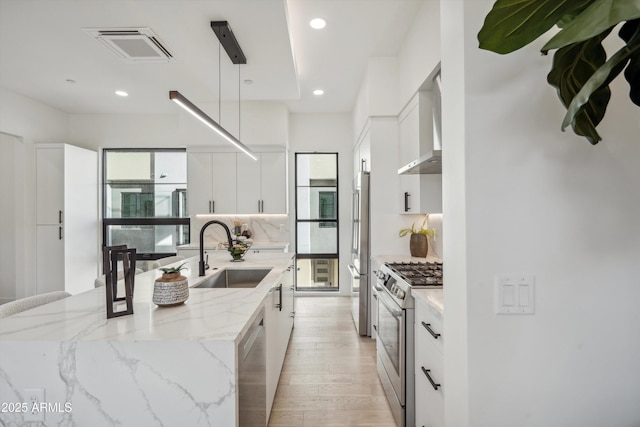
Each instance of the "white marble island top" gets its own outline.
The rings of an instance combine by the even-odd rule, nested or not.
[[[228,252],[209,253],[209,264],[217,270],[208,269],[204,277],[198,277],[198,258],[186,259],[188,269],[181,272],[189,281],[190,291],[189,298],[184,304],[173,307],[158,307],[152,301],[153,283],[162,273],[156,269],[136,276],[133,302],[134,314],[110,319],[106,319],[105,296],[105,287],[98,288],[3,319],[0,323],[0,340],[24,341],[37,340],[72,341],[99,340],[125,341],[158,340],[235,340],[243,333],[274,283],[290,264],[293,253],[273,253],[247,254],[244,262],[231,262]],[[240,269],[245,268],[273,268],[256,288],[246,289],[205,289],[191,288],[222,269]]]
[[[44,390],[46,403],[52,407],[69,409],[46,412],[43,425],[112,426],[239,426],[238,375],[238,343],[255,318],[262,315],[265,298],[291,262],[293,254],[283,253],[246,254],[244,262],[230,262],[229,253],[218,252],[209,256],[209,263],[218,270],[242,268],[272,268],[271,272],[254,289],[190,289],[189,299],[183,304],[173,307],[159,307],[152,303],[153,282],[161,273],[153,270],[136,276],[134,295],[134,314],[110,319],[106,318],[105,287],[95,289],[0,320],[0,401],[5,402],[27,402],[25,389],[40,388]],[[0,424],[9,427],[31,425],[23,411],[0,412]],[[206,277],[198,278],[197,258],[190,258],[188,271],[183,271],[192,287],[215,273],[208,269]]]

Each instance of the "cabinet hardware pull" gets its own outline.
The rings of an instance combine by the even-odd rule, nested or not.
[[[211,213],[215,213],[215,200],[214,200],[212,201],[211,202],[211,207],[212,205]]]
[[[280,310],[278,311],[282,311],[282,285],[281,283],[278,287],[279,295],[279,303],[275,306]]]
[[[59,210],[59,224],[62,224],[63,222],[63,214],[62,210]]]
[[[212,213],[212,204],[211,200],[207,203],[209,203],[209,213]]]
[[[408,192],[405,192],[404,195],[404,211],[406,212],[410,210],[408,203],[408,199],[410,195]]]
[[[423,320],[421,323],[426,330],[432,335],[434,339],[438,339],[441,335],[442,334],[436,333],[431,329],[431,325],[426,323]]]
[[[421,367],[422,370],[425,375],[431,384],[435,391],[436,390],[437,391],[440,386],[441,388],[441,384],[437,384],[431,377],[429,374],[430,370],[426,369],[423,367]]]
[[[62,226],[59,226],[59,240],[62,240],[63,238],[63,230]]]

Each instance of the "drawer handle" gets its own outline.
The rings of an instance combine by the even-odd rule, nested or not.
[[[429,374],[430,370],[426,369],[423,367],[421,367],[422,370],[425,375],[431,384],[435,391],[436,390],[437,391],[440,386],[441,388],[441,384],[437,384],[431,377]]]
[[[441,336],[441,334],[435,332],[429,327],[432,325],[425,323],[423,320],[421,323],[433,337],[435,339],[439,339],[437,338]]]

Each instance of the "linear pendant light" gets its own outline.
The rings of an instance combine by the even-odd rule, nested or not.
[[[210,128],[216,132],[256,162],[259,158],[246,146],[236,138],[218,123],[191,102],[185,97],[177,91],[169,91],[169,98]],[[233,64],[246,64],[246,59],[229,26],[226,21],[212,21],[210,26],[225,49]],[[238,99],[239,104],[240,106],[240,99]],[[241,81],[238,81],[239,86]]]
[[[250,149],[231,134],[219,124],[185,97],[177,91],[169,91],[169,98],[188,112],[228,141],[251,158],[257,161],[258,159]]]

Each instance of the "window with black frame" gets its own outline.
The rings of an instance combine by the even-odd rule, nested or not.
[[[338,274],[338,240],[338,153],[296,153],[296,262],[297,266],[296,291],[339,291]]]
[[[126,245],[130,248],[136,248],[139,259],[151,260],[175,254],[176,246],[189,243],[189,218],[187,212],[187,173],[186,150],[182,149],[104,149],[103,157],[103,244],[107,246]]]

